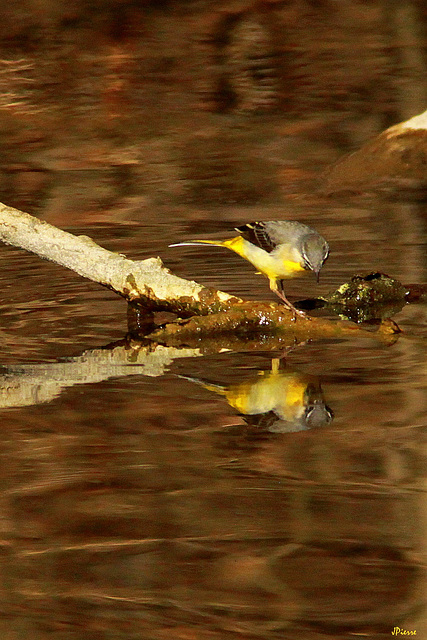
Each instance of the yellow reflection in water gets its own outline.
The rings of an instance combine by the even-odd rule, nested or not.
[[[280,359],[273,359],[271,370],[262,371],[243,382],[227,386],[213,383],[197,378],[185,377],[209,390],[225,397],[229,405],[245,416],[259,416],[259,425],[275,432],[298,431],[315,427],[321,427],[331,422],[333,414],[330,408],[326,405],[320,383],[317,377],[308,375],[288,368],[280,370]]]

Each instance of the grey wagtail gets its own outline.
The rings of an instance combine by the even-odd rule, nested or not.
[[[235,228],[240,235],[223,241],[207,240],[195,240],[177,243],[168,246],[179,246],[199,244],[204,244],[228,248],[247,260],[256,267],[259,272],[268,278],[270,289],[278,295],[284,303],[294,314],[298,314],[305,317],[305,313],[297,309],[289,302],[284,293],[283,280],[294,277],[304,270],[312,270],[319,282],[319,272],[329,253],[329,247],[327,241],[311,227],[296,221],[271,221],[267,222],[253,222]]]
[[[225,386],[186,376],[180,376],[224,397],[229,405],[245,416],[258,416],[261,424],[267,425],[269,431],[296,431],[324,426],[332,421],[333,414],[330,408],[326,405],[319,381],[316,377],[287,369],[279,371],[279,360],[274,359],[272,363],[271,371],[261,371],[256,375],[243,382]],[[264,415],[267,419],[262,419]]]

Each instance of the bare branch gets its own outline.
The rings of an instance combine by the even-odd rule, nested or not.
[[[104,249],[87,236],[75,236],[18,210],[0,203],[0,240],[8,244],[22,248],[70,269],[82,276],[109,288],[125,298],[129,302],[139,302],[151,310],[169,309],[183,316],[226,310],[241,300],[226,293],[209,289],[193,281],[189,281],[173,275],[163,264],[160,258],[151,258],[141,261],[132,261],[120,254]]]

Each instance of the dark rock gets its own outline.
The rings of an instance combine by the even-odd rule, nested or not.
[[[345,157],[332,167],[325,176],[325,180],[322,190],[328,194],[332,194],[344,191],[356,192],[375,191],[390,192],[394,194],[399,191],[403,191],[406,197],[410,191],[423,199],[427,196],[427,110],[425,112],[409,120],[391,127],[369,142],[357,151]]]

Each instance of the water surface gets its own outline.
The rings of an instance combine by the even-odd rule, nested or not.
[[[422,563],[425,544],[425,461],[422,436],[426,421],[425,304],[407,305],[394,318],[405,333],[390,347],[373,338],[318,342],[297,347],[280,363],[279,376],[271,389],[271,407],[282,414],[259,415],[267,408],[258,383],[271,379],[273,352],[233,353],[205,356],[189,351],[166,357],[167,366],[148,364],[144,345],[126,342],[126,305],[117,296],[56,266],[13,248],[2,248],[2,395],[3,607],[0,626],[5,631],[19,624],[19,636],[54,637],[163,638],[164,629],[172,629],[174,637],[315,638],[389,635],[395,625],[421,630],[424,601]],[[288,292],[293,299],[327,291],[355,273],[381,269],[405,282],[421,282],[425,274],[425,235],[418,235],[417,207],[412,208],[403,233],[389,233],[389,225],[378,223],[378,209],[316,205],[303,210],[296,207],[291,216],[315,225],[331,242],[331,254],[318,289],[310,278],[290,281]],[[79,229],[103,245],[136,258],[159,254],[176,273],[251,299],[272,298],[266,282],[233,254],[204,248],[167,249],[170,241],[224,233],[240,219],[241,211],[207,231],[203,220],[171,225],[98,226]],[[310,389],[333,413],[332,421],[310,429],[301,418],[302,390]],[[259,413],[241,414],[243,393],[253,393],[261,402]],[[248,219],[277,217],[277,210],[247,211]],[[400,219],[404,205],[387,205],[390,224]]]

